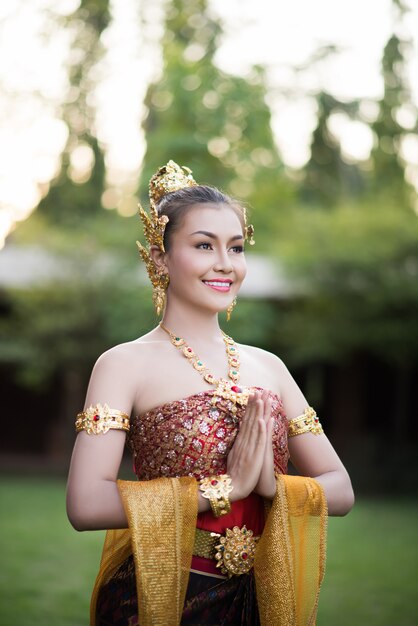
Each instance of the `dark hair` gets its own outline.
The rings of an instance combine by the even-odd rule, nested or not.
[[[196,185],[198,186],[186,187],[169,193],[160,200],[157,206],[158,215],[167,215],[169,219],[164,232],[164,247],[167,252],[170,246],[170,240],[171,236],[181,225],[183,218],[191,207],[197,204],[213,203],[214,204],[224,204],[230,207],[237,215],[240,220],[243,230],[245,229],[245,220],[243,207],[235,200],[226,194],[214,187],[203,185]]]

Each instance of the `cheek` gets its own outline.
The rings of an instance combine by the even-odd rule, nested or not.
[[[172,259],[172,263],[171,264],[173,269],[179,268],[180,269],[184,269],[188,264],[188,258],[189,256],[185,250],[183,248],[183,250],[176,252]]]
[[[170,274],[197,273],[201,267],[203,270],[206,266],[203,256],[196,253],[197,251],[192,248],[183,248],[180,250],[176,251],[171,260],[170,267]]]
[[[235,267],[236,272],[240,279],[243,281],[247,273],[247,266],[246,262],[245,257],[240,257],[238,262],[236,262]]]

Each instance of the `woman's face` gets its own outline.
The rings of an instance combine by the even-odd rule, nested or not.
[[[244,243],[242,225],[236,213],[227,204],[197,204],[187,211],[179,228],[171,234],[170,247],[165,259],[170,281],[168,289],[168,298],[171,293],[185,302],[218,312],[227,308],[237,294],[246,274],[246,263],[244,255]]]

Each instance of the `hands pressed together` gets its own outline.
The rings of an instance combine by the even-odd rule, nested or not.
[[[272,437],[274,425],[274,418],[271,414],[272,406],[271,398],[266,390],[261,391],[256,390],[249,398],[239,431],[227,459],[227,472],[231,477],[234,489],[230,495],[230,501],[242,499],[254,492],[264,497],[273,498],[276,488],[276,480],[274,474],[274,467]]]

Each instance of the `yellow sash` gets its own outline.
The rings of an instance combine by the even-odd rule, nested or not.
[[[128,519],[129,529],[107,531],[102,558],[91,601],[91,626],[95,626],[96,599],[101,586],[107,583],[121,563],[133,552],[135,563],[139,620],[141,626],[179,626],[186,593],[193,548],[197,514],[197,481],[192,477],[161,478],[150,481],[118,481],[118,486]],[[324,493],[318,482],[310,478],[280,475],[277,481],[277,492],[270,509],[262,535],[257,545],[254,568],[261,626],[314,626],[320,586],[324,575],[327,509]]]
[[[320,586],[325,575],[327,508],[324,492],[320,484],[311,478],[297,476],[281,475],[277,481],[277,490],[260,539],[257,546],[254,567],[257,597],[261,626],[315,626]]]

